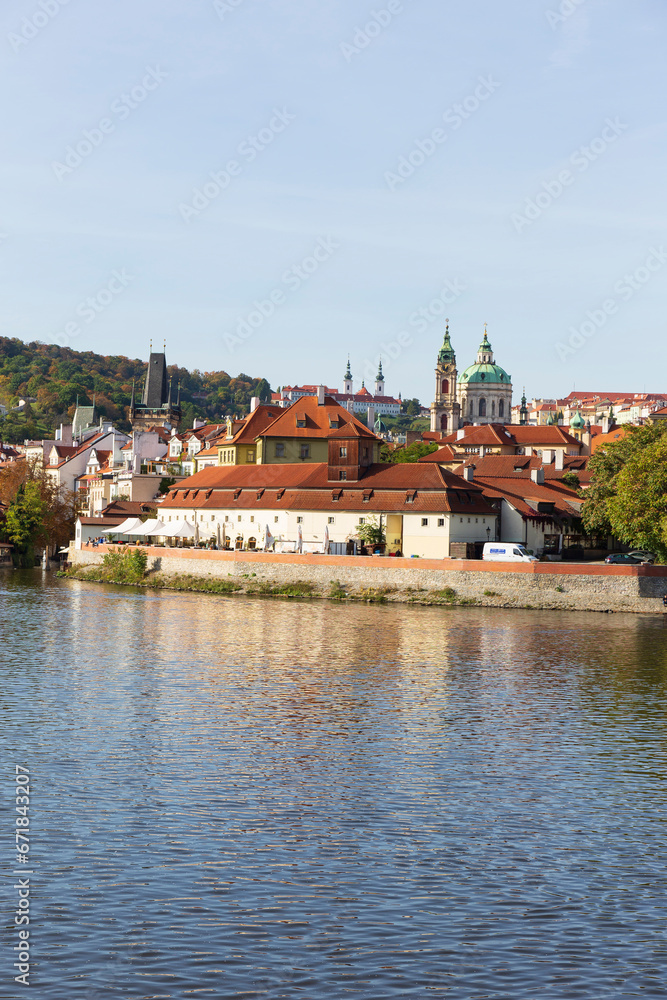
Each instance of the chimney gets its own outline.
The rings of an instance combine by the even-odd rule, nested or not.
[[[373,406],[369,406],[367,410],[367,425],[370,430],[373,430],[375,423],[375,410]]]
[[[563,450],[557,450],[555,453],[555,458],[554,463],[556,471],[563,471],[564,467],[564,454]]]
[[[468,482],[473,482],[474,480],[475,464],[470,464],[464,468],[464,479]]]
[[[461,439],[465,436],[466,430],[465,428],[461,428],[457,430],[457,440]]]
[[[602,420],[601,425],[603,434],[608,434],[611,426],[611,422],[609,416],[605,416]]]
[[[252,396],[250,403],[250,413],[254,412],[260,404],[260,397]]]
[[[479,454],[480,458],[484,458],[486,454],[486,446],[482,445],[479,448]]]
[[[541,468],[531,469],[531,479],[535,484],[539,485],[543,485],[545,480],[544,468],[542,466]]]
[[[317,388],[317,394],[318,406],[323,406],[325,399],[325,387],[320,384]]]

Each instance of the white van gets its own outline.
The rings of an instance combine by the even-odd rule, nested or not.
[[[534,555],[530,555],[522,544],[516,543],[489,542],[484,544],[482,560],[499,561],[520,561],[529,562],[538,561]]]

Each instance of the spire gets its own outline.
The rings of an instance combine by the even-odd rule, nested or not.
[[[455,363],[456,360],[454,351],[451,343],[449,327],[449,318],[446,321],[446,328],[442,347],[439,353],[438,358],[439,363],[446,364]]]
[[[378,373],[376,377],[376,381],[383,382],[384,382],[382,367],[382,362],[381,357],[380,355]]]
[[[135,381],[133,378],[132,385],[131,399],[130,406],[130,411],[134,410],[135,406]]]
[[[348,353],[347,368],[345,375],[345,379],[348,380],[352,379],[352,375],[350,365],[350,357]]]
[[[477,364],[493,364],[494,362],[492,347],[488,339],[487,324],[486,322],[484,325],[484,336],[479,348],[477,360]]]
[[[523,389],[523,394],[521,399],[520,418],[520,425],[524,426],[528,424],[528,414],[527,401],[525,393],[525,386]]]

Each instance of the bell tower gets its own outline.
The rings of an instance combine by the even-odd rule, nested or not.
[[[457,400],[457,377],[456,356],[451,344],[449,328],[449,320],[446,320],[446,329],[442,347],[438,355],[437,365],[435,371],[436,381],[434,401],[431,405],[431,432],[439,432],[444,435],[449,434],[457,430],[460,424],[460,405]]]

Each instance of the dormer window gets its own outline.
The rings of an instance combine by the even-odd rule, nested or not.
[[[237,501],[240,496],[243,489],[236,489],[234,492],[233,499]]]

